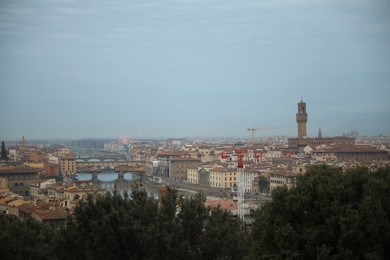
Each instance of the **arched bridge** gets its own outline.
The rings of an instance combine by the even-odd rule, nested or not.
[[[143,172],[144,170],[145,165],[145,161],[131,161],[117,160],[119,161],[111,160],[105,160],[103,161],[91,159],[87,161],[85,161],[78,159],[76,162],[76,167],[78,171],[88,170],[89,171],[98,171],[105,168],[116,169],[119,171],[134,171]]]

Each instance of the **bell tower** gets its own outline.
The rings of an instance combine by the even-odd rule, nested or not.
[[[301,100],[298,104],[298,113],[296,113],[296,119],[298,126],[298,137],[299,139],[303,138],[307,138],[306,128],[307,118],[306,108],[306,104],[301,98]]]

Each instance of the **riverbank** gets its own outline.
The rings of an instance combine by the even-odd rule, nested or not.
[[[161,178],[161,182],[156,181],[145,175],[141,180],[143,184],[153,187],[157,190],[165,186],[168,186],[177,189],[180,194],[187,196],[192,196],[198,192],[203,194],[209,197],[220,199],[225,199],[231,198],[231,192],[222,189],[206,186],[202,186],[195,184],[173,180],[169,178]]]

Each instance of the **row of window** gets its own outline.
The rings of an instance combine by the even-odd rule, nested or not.
[[[284,184],[287,182],[283,180],[270,180],[271,183]]]
[[[21,175],[17,175],[9,174],[11,175],[6,175],[5,178],[10,179],[29,179],[34,178],[39,176],[35,174]]]

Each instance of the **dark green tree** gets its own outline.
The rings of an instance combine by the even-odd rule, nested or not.
[[[53,240],[56,236],[56,230],[54,230],[50,227],[42,224],[33,220],[22,221],[13,216],[0,214],[0,259],[18,259],[22,260],[27,259],[53,259],[54,252],[53,249],[54,247]]]
[[[159,220],[159,233],[158,242],[159,244],[157,248],[160,259],[179,259],[177,251],[177,244],[181,242],[177,234],[180,233],[180,227],[177,221],[176,215],[177,213],[179,202],[179,198],[176,190],[169,187],[167,187],[167,191],[161,198],[160,203],[160,207],[158,216]]]
[[[259,176],[259,180],[258,180],[260,191],[261,192],[265,192],[269,191],[269,181],[266,177],[262,176]]]
[[[207,210],[204,205],[205,198],[202,194],[198,193],[193,197],[188,198],[181,201],[181,207],[180,211],[178,215],[178,222],[180,226],[180,232],[176,234],[181,242],[177,248],[177,250],[181,256],[186,255],[187,259],[198,259],[201,254],[200,240],[203,236],[203,230],[205,222],[207,218],[208,214]]]
[[[248,237],[238,220],[229,213],[218,208],[214,209],[205,208],[203,194],[198,194],[192,198],[183,198],[178,196],[176,190],[168,188],[168,192],[160,201],[156,201],[153,197],[149,197],[145,191],[135,188],[130,195],[126,193],[120,195],[117,191],[98,197],[89,196],[86,201],[80,200],[66,226],[58,231],[44,224],[32,220],[22,221],[10,216],[0,215],[0,250],[2,259],[148,259],[242,259],[247,253]]]
[[[65,259],[157,259],[157,255],[156,251],[158,232],[157,223],[158,203],[143,190],[134,189],[129,197],[127,194],[122,195],[117,192],[107,194],[103,197],[94,198],[90,197],[85,201],[80,201],[75,210],[73,218],[70,220],[66,229],[62,230],[62,236],[57,245],[59,255]],[[61,247],[64,245],[70,245],[67,247]]]
[[[201,241],[201,252],[202,250],[201,259],[243,259],[243,257],[247,255],[250,243],[248,234],[245,229],[243,229],[239,220],[233,217],[231,213],[218,207],[217,208],[209,209],[209,214],[204,229],[204,235]]]
[[[305,175],[297,177],[297,186],[289,191],[285,188],[275,189],[272,195],[272,202],[265,205],[257,213],[253,227],[252,238],[251,257],[257,259],[388,259],[390,255],[389,245],[390,241],[390,202],[390,168],[381,169],[376,172],[370,172],[364,168],[355,169],[343,173],[341,169],[332,168],[325,166],[318,166],[310,168]]]
[[[8,159],[7,149],[6,151],[4,140],[2,143],[0,156],[1,160],[5,161],[9,160]]]

